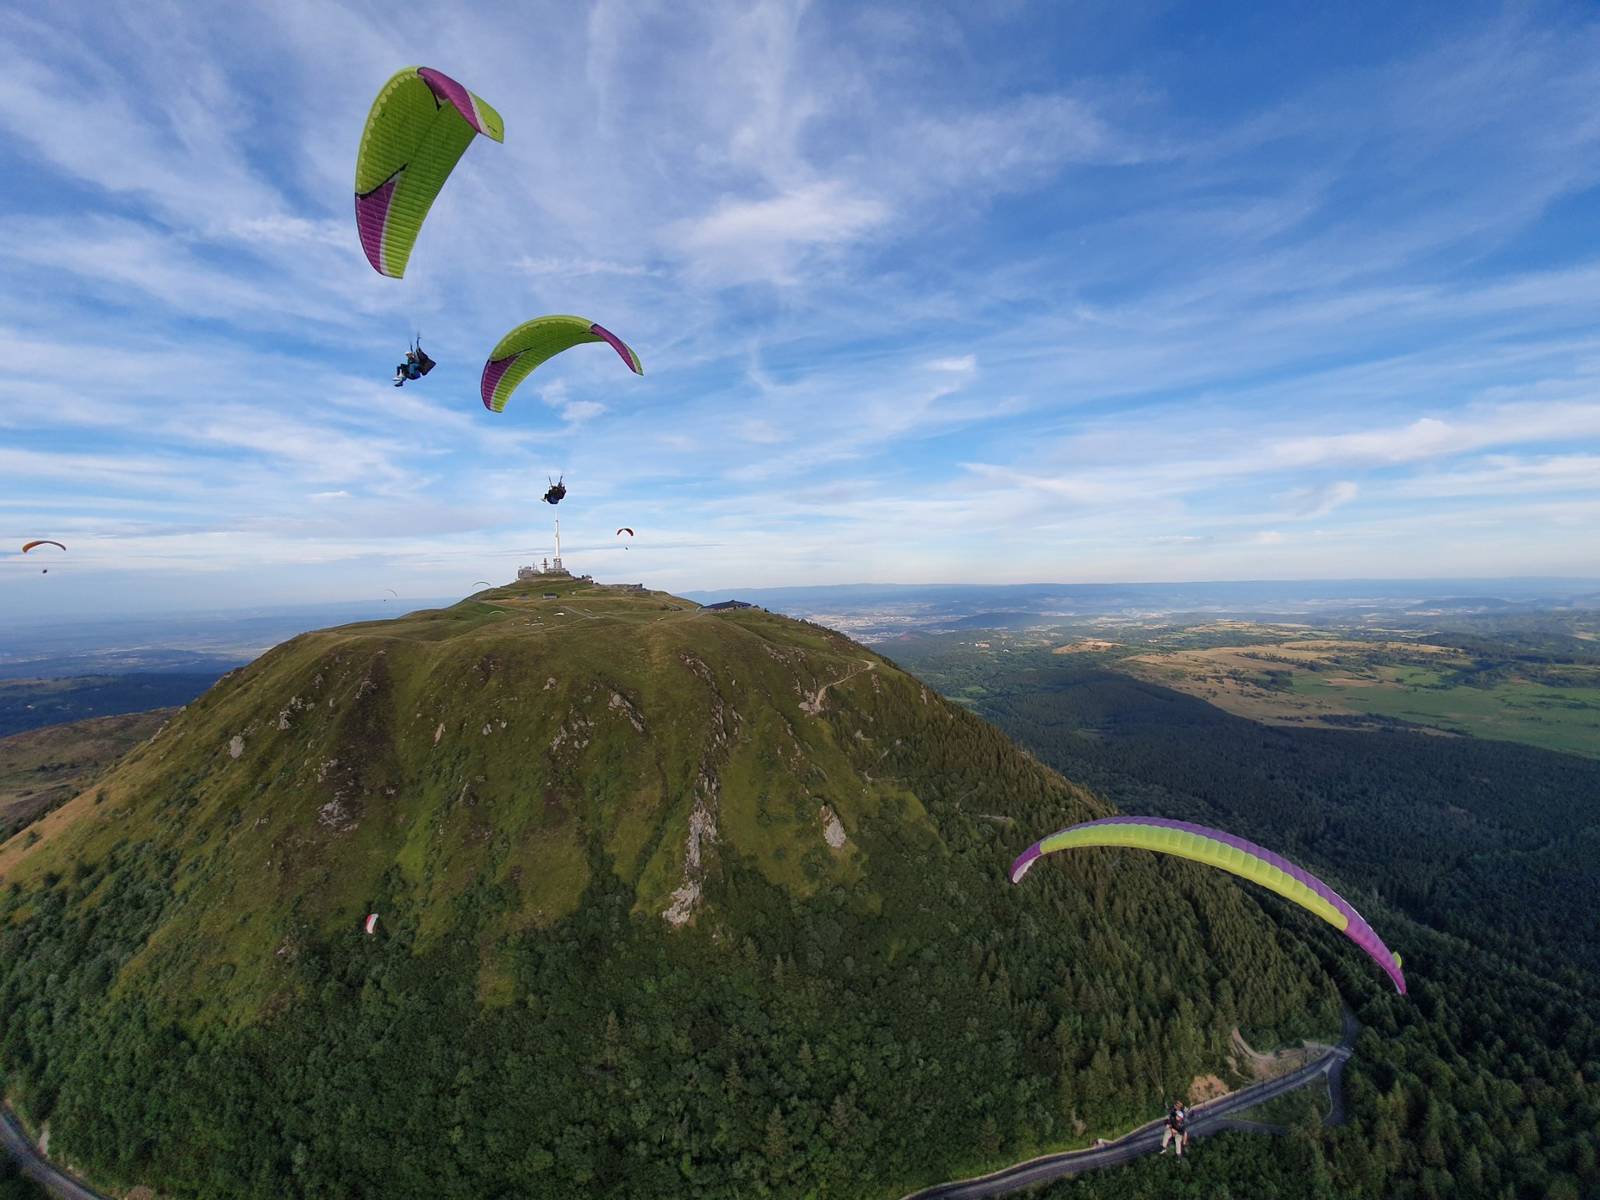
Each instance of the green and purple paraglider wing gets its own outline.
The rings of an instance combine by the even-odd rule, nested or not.
[[[1119,816],[1084,823],[1064,829],[1034,844],[1012,863],[1010,881],[1018,883],[1037,859],[1048,853],[1083,847],[1128,847],[1175,855],[1225,870],[1262,886],[1311,911],[1342,932],[1364,950],[1386,972],[1402,995],[1407,990],[1399,955],[1392,952],[1355,908],[1315,876],[1272,852],[1234,835],[1187,822],[1159,818]]]
[[[490,105],[441,72],[425,67],[409,67],[397,73],[382,88],[370,110],[358,152],[355,187],[356,219],[362,247],[373,268],[385,276],[401,277],[429,209],[467,147],[478,133],[503,142],[503,120]]]
[[[610,345],[634,373],[643,375],[642,363],[635,352],[614,334],[586,318],[568,315],[552,315],[537,318],[518,326],[500,340],[491,352],[481,374],[480,393],[485,407],[494,412],[503,412],[510,395],[529,374],[548,359],[576,345],[592,342],[604,342]]]

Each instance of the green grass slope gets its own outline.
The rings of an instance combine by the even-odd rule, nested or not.
[[[303,635],[227,676],[85,794],[0,846],[0,1065],[7,1091],[78,1162],[109,1185],[149,1184],[170,1196],[884,1196],[1142,1120],[1197,1074],[1222,1069],[1230,1027],[1242,1022],[1259,1044],[1336,1025],[1336,997],[1314,954],[1233,880],[1182,862],[1095,851],[1044,866],[1014,889],[1004,871],[1028,840],[1107,809],[888,662],[834,632],[751,609],[712,613],[660,593],[626,593],[577,582],[500,587],[449,608]],[[360,932],[367,911],[381,914],[376,936]]]

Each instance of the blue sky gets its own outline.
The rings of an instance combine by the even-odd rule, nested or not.
[[[66,0],[0,12],[9,65],[0,78],[0,335],[0,610],[21,616],[358,598],[457,594],[550,550],[546,474],[566,473],[563,543],[572,567],[673,589],[867,581],[1098,581],[1600,573],[1600,15],[1592,5],[685,4],[81,3]],[[476,141],[435,206],[402,281],[377,277],[360,254],[351,207],[354,150],[373,93],[407,62],[441,68],[493,103],[506,120],[505,145]],[[544,312],[582,313],[637,348],[648,374],[632,377],[604,346],[581,347],[541,368],[500,416],[482,409],[475,385],[486,352],[511,325]],[[392,365],[416,327],[441,366],[421,384],[390,388]],[[26,537],[59,537],[72,549],[45,577],[11,551]]]

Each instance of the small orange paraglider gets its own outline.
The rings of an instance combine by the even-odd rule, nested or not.
[[[46,539],[36,539],[24,543],[22,547],[22,553],[26,554],[35,548],[44,545],[48,545],[57,547],[64,552],[66,551],[65,545],[57,541]],[[48,568],[43,568],[41,574],[48,574]]]

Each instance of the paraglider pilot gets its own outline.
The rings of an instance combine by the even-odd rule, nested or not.
[[[558,504],[566,495],[566,490],[562,481],[559,479],[553,482],[542,498],[544,502],[554,505]]]
[[[1165,1154],[1169,1144],[1175,1142],[1177,1156],[1182,1157],[1186,1148],[1189,1136],[1187,1128],[1188,1112],[1181,1100],[1174,1100],[1166,1117],[1160,1154]]]
[[[393,386],[401,388],[406,380],[416,380],[427,374],[437,364],[420,347],[420,340],[407,351],[405,360],[396,366]]]
[[[407,379],[414,380],[419,379],[422,373],[414,352],[408,350],[404,361],[396,366],[393,386],[400,388]]]

